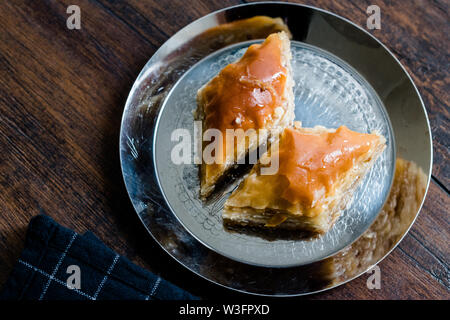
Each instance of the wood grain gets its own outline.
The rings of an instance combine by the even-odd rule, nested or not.
[[[236,293],[215,286],[189,272],[175,262],[152,240],[138,220],[128,199],[121,176],[118,155],[118,138],[121,116],[126,97],[137,74],[158,47],[183,26],[212,11],[243,2],[231,0],[221,1],[146,1],[78,0],[82,15],[82,30],[66,29],[66,8],[72,1],[40,1],[26,0],[18,2],[1,2],[0,7],[0,153],[0,285],[5,281],[22,248],[28,219],[39,213],[46,213],[63,225],[80,232],[91,230],[110,247],[139,265],[155,272],[200,296],[235,297]],[[399,247],[381,263],[382,290],[367,290],[365,276],[333,290],[311,297],[317,299],[449,298],[449,223],[448,218],[450,177],[449,172],[449,49],[448,2],[438,0],[431,2],[417,1],[405,2],[375,1],[310,1],[303,2],[337,13],[364,27],[367,16],[365,10],[369,4],[379,4],[382,14],[382,29],[372,32],[394,52],[413,77],[425,102],[432,127],[434,147],[433,178],[425,205],[416,223]]]

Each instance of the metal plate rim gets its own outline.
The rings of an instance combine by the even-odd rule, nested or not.
[[[347,19],[332,12],[323,9],[308,5],[293,3],[283,3],[272,1],[264,1],[255,3],[241,4],[217,10],[195,20],[181,29],[169,38],[152,56],[146,63],[134,82],[126,101],[122,116],[119,137],[119,153],[122,176],[127,192],[129,198],[138,217],[141,221],[147,231],[151,236],[165,252],[181,265],[191,272],[212,283],[231,290],[251,295],[271,297],[275,296],[280,297],[288,297],[301,296],[323,292],[347,283],[362,275],[365,272],[359,272],[354,276],[339,283],[321,289],[308,292],[303,292],[291,294],[271,294],[247,291],[237,288],[231,287],[213,280],[190,268],[177,258],[170,253],[148,228],[139,213],[139,208],[137,208],[130,193],[128,184],[125,178],[122,139],[124,132],[124,125],[128,108],[134,92],[146,73],[153,59],[165,49],[169,40],[178,35],[200,20],[213,16],[225,11],[246,6],[255,6],[267,4],[271,4],[291,6],[297,6],[320,12],[337,18],[349,24],[353,27],[363,32],[380,45],[398,65],[414,89],[423,111],[426,120],[429,137],[430,150],[428,150],[430,155],[429,164],[425,194],[415,215],[409,226],[394,246],[384,254],[384,256],[375,263],[377,264],[384,260],[399,244],[409,231],[420,213],[428,191],[432,172],[433,154],[432,134],[429,119],[425,105],[418,89],[411,76],[406,69],[398,59],[381,41],[358,25]]]
[[[337,250],[324,255],[316,260],[310,261],[305,261],[288,264],[279,264],[275,265],[246,261],[232,256],[228,253],[222,252],[193,232],[183,221],[172,205],[168,198],[167,193],[162,186],[161,179],[162,171],[158,167],[158,160],[153,163],[155,174],[155,179],[163,197],[168,207],[181,225],[188,231],[190,235],[207,248],[230,259],[257,267],[276,268],[287,268],[303,266],[331,257],[338,252],[356,242],[364,233],[367,229],[363,231],[348,243],[340,244]],[[157,133],[160,126],[161,118],[173,92],[177,87],[190,73],[192,69],[194,69],[204,61],[211,58],[211,56],[219,55],[223,51],[228,51],[232,48],[246,46],[255,43],[261,43],[263,39],[249,40],[229,45],[219,49],[204,57],[193,65],[180,77],[169,91],[161,105],[154,125],[155,131],[152,144],[152,153],[153,159],[156,159],[158,134]],[[389,117],[388,112],[374,88],[367,82],[368,87],[364,87],[372,94],[374,99],[377,99],[382,109],[383,115],[387,124],[390,144],[388,148],[392,149],[393,165],[391,168],[389,181],[387,185],[387,190],[391,189],[393,183],[395,172],[396,144],[392,124]],[[318,52],[319,55],[328,56],[332,56],[338,62],[340,67],[352,70],[355,74],[355,80],[359,82],[367,81],[352,66],[337,56],[319,47],[303,42],[296,40],[291,40],[291,45],[304,47]],[[387,193],[378,212],[379,212],[386,202],[388,198],[389,193]],[[374,215],[368,224],[367,228],[375,221],[377,215]]]

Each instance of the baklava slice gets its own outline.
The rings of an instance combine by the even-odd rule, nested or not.
[[[277,143],[263,156],[224,204],[223,218],[225,225],[300,230],[315,234],[322,234],[328,231],[350,201],[357,186],[385,148],[385,138],[378,133],[365,134],[352,131],[344,126],[334,129],[329,129],[319,126],[312,128],[303,128],[296,122],[294,127],[286,128]],[[262,174],[262,169],[277,162],[278,170],[269,174]]]
[[[241,163],[248,153],[255,151],[260,144],[278,135],[286,127],[292,125],[294,113],[293,83],[290,62],[291,58],[290,41],[285,31],[269,35],[263,43],[251,45],[240,59],[222,69],[220,73],[198,90],[197,97],[197,104],[196,119],[202,121],[203,139],[202,147],[203,151],[203,159],[200,170],[200,177],[201,183],[200,194],[203,199],[211,194],[219,180],[237,163]],[[215,138],[208,141],[208,135],[205,131],[216,128],[222,135],[222,139],[214,150],[214,162],[205,161],[205,148],[213,142]],[[226,144],[227,129],[237,130],[241,129],[245,134],[244,139],[234,139],[232,146]]]

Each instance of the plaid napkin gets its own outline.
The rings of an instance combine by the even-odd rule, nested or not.
[[[20,258],[0,294],[0,300],[113,300],[117,299],[138,300],[168,300],[197,299],[189,293],[151,273],[135,265],[125,258],[112,251],[90,232],[80,235],[59,225],[50,218],[44,215],[39,215],[32,218],[29,225],[26,238],[25,247]]]

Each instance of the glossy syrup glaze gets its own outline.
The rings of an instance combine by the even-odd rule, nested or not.
[[[282,42],[278,34],[271,34],[264,43],[251,45],[240,60],[225,67],[205,88],[206,105],[205,109],[206,119],[206,127],[218,129],[223,133],[228,129],[258,129],[264,127],[267,121],[271,121],[275,108],[280,105],[286,81],[287,71],[282,65],[281,54]]]
[[[279,152],[279,169],[278,174],[286,177],[289,182],[281,196],[292,204],[301,203],[306,207],[312,208],[318,206],[324,197],[332,192],[334,183],[353,167],[355,160],[370,150],[379,137],[374,134],[365,134],[352,131],[343,125],[334,132],[307,133],[291,128],[287,128],[282,135]]]

